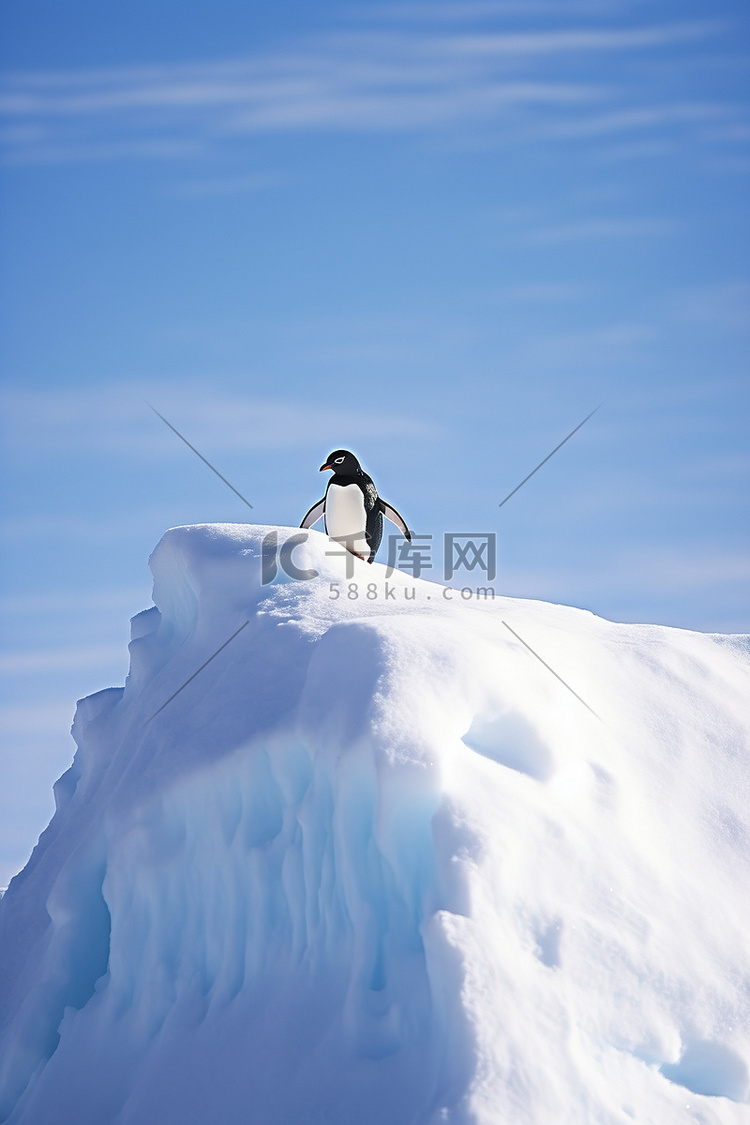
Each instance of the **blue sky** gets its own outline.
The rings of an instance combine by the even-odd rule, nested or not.
[[[750,632],[748,521],[748,186],[750,155],[748,16],[739,2],[657,2],[271,3],[6,0],[2,15],[2,270],[4,403],[3,720],[6,742],[0,766],[0,878],[21,864],[51,808],[48,788],[74,749],[67,733],[75,698],[124,680],[129,617],[151,601],[147,556],[164,529],[179,523],[246,520],[295,525],[323,488],[317,468],[331,447],[349,446],[417,532],[494,531],[498,537],[498,592],[583,606],[609,618],[725,632]],[[253,515],[148,410],[151,401],[253,502]],[[498,502],[600,401],[602,409],[506,506]]]

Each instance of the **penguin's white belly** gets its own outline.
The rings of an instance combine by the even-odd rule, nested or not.
[[[325,507],[325,524],[328,535],[335,538],[355,537],[351,547],[358,553],[367,553],[367,546],[365,536],[366,514],[362,490],[355,484],[343,486],[330,484],[327,493]]]

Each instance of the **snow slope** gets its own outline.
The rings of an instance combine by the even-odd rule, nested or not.
[[[134,618],[129,681],[79,702],[74,728],[79,753],[56,787],[57,813],[0,904],[0,1120],[17,1125],[308,1125],[465,1125],[741,1123],[750,1120],[749,670],[747,640],[606,622],[585,611],[498,597],[492,604],[356,561],[352,587],[323,535],[314,532],[293,554],[295,565],[320,571],[316,579],[260,586],[260,544],[269,527],[217,525],[176,528],[166,533],[152,556],[155,606]]]

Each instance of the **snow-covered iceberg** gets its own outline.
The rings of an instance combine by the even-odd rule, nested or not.
[[[314,531],[286,560],[317,576],[262,585],[262,543],[288,539],[294,530],[218,524],[172,529],[152,555],[155,606],[134,618],[129,681],[80,701],[73,729],[79,753],[56,787],[57,812],[0,905],[0,1120],[11,1125],[428,1125],[587,1125],[748,1122],[750,1048],[750,676],[746,640],[611,623],[580,610],[498,597],[485,600],[352,560],[354,575]]]

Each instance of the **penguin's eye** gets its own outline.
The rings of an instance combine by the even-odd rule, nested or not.
[[[336,459],[335,459],[334,463],[336,464],[340,464],[344,462],[345,458],[344,457],[340,457]]]

